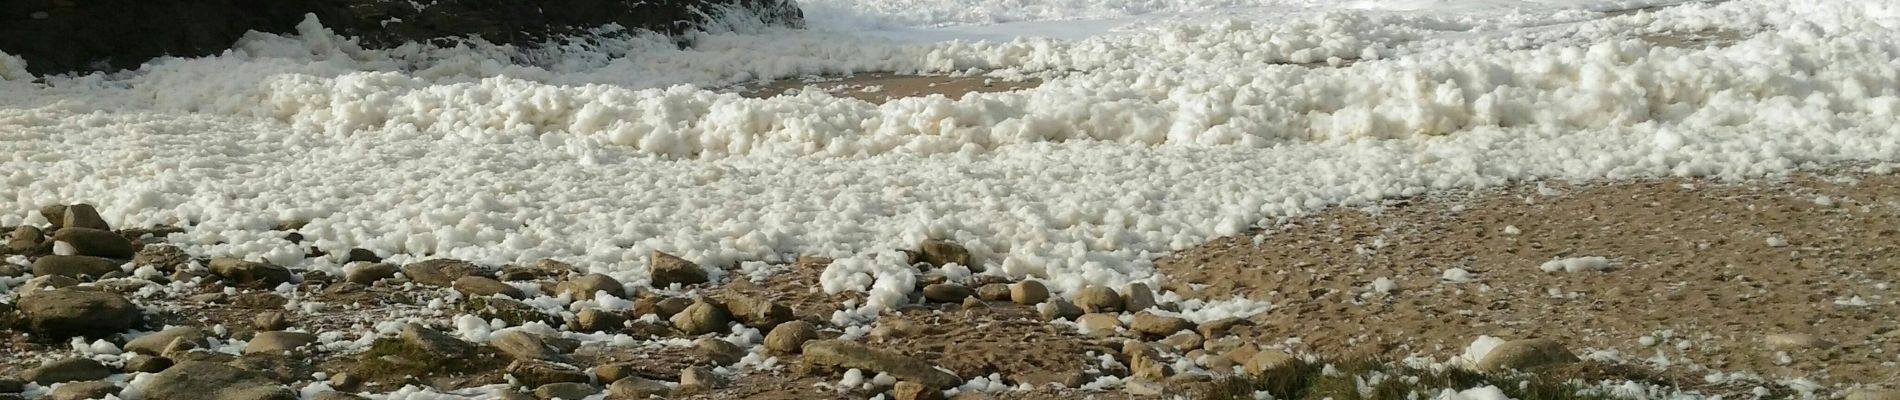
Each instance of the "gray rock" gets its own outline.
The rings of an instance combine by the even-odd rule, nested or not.
[[[543,385],[534,390],[535,398],[542,400],[580,400],[598,393],[599,389],[586,383],[562,382]]]
[[[1008,284],[1001,283],[990,283],[977,287],[976,292],[977,297],[986,301],[1011,301],[1011,290]]]
[[[86,358],[68,358],[45,363],[35,368],[26,371],[22,376],[25,380],[44,386],[62,382],[102,380],[112,375],[113,371],[99,362]]]
[[[589,382],[589,376],[577,367],[561,363],[539,360],[520,359],[511,363],[506,369],[507,374],[514,377],[518,383],[528,387],[538,387],[549,384],[566,382],[581,383]]]
[[[75,336],[104,337],[124,331],[138,322],[142,315],[140,309],[120,295],[106,292],[72,289],[45,290],[24,294],[19,304],[20,313],[32,331],[48,337],[62,339]]]
[[[612,383],[609,387],[609,399],[647,399],[651,397],[658,397],[663,398],[671,396],[673,390],[663,383],[636,376],[623,378]]]
[[[1032,305],[1039,304],[1045,301],[1049,298],[1049,291],[1040,281],[1030,280],[1026,280],[1011,285],[1010,300],[1018,304],[1025,305]]]
[[[473,344],[420,324],[414,323],[408,323],[400,333],[399,338],[412,347],[428,354],[437,355],[447,358],[463,358],[473,352],[475,348]]]
[[[582,310],[576,316],[576,328],[583,332],[615,332],[623,329],[627,318],[616,313],[592,308]]]
[[[1128,289],[1123,299],[1123,309],[1128,312],[1137,312],[1144,311],[1155,306],[1156,302],[1153,291],[1145,283],[1134,283],[1129,285]]]
[[[745,349],[737,345],[722,339],[712,338],[700,338],[695,341],[695,350],[697,354],[717,365],[729,365],[737,362],[747,354]]]
[[[517,360],[538,360],[560,362],[568,361],[566,357],[548,346],[540,337],[517,330],[509,330],[490,336],[489,345]]]
[[[0,277],[9,278],[14,278],[24,276],[30,272],[30,268],[13,264],[0,264]]]
[[[399,272],[399,268],[391,264],[377,263],[367,263],[363,264],[356,264],[345,273],[345,281],[363,285],[370,285],[380,280],[392,278]]]
[[[296,400],[300,396],[263,374],[220,363],[197,361],[185,361],[138,382],[138,388],[146,400]]]
[[[1081,308],[1065,300],[1058,298],[1054,298],[1039,306],[1038,310],[1042,317],[1047,320],[1068,319],[1074,320],[1085,314]]]
[[[793,311],[788,307],[764,297],[755,295],[745,295],[741,296],[730,296],[722,303],[732,318],[752,328],[769,331],[780,324],[796,319]]]
[[[480,276],[483,270],[480,266],[465,261],[450,259],[433,259],[411,263],[403,266],[400,271],[410,280],[422,284],[443,287],[449,287],[458,279],[468,276]]]
[[[166,357],[139,354],[135,354],[125,360],[123,370],[128,373],[138,372],[153,373],[160,372],[174,365],[174,361]]]
[[[1252,325],[1252,322],[1244,319],[1229,317],[1208,321],[1197,326],[1197,332],[1205,339],[1210,340],[1226,336],[1236,326]]]
[[[121,261],[102,257],[79,255],[48,255],[34,261],[31,268],[35,276],[49,276],[53,275],[79,278],[83,276],[100,277],[113,272],[122,272]]]
[[[169,273],[181,270],[187,269],[191,262],[191,257],[180,248],[169,245],[147,245],[136,253],[132,259],[132,264],[140,266],[150,266],[162,272]]]
[[[108,396],[113,396],[120,393],[120,388],[112,383],[105,381],[88,381],[86,382],[72,382],[61,385],[48,393],[40,400],[81,400],[102,399]]]
[[[1135,315],[1129,326],[1130,329],[1140,334],[1150,337],[1163,337],[1184,331],[1192,331],[1196,325],[1183,318],[1163,316],[1149,312],[1142,312]]]
[[[952,264],[961,265],[969,268],[973,271],[981,271],[981,266],[974,264],[970,252],[961,245],[943,240],[930,239],[922,242],[919,247],[918,261],[940,268]]]
[[[727,331],[730,316],[722,305],[702,300],[695,302],[685,310],[672,316],[669,320],[675,328],[687,335],[696,335]]]
[[[274,287],[292,281],[293,275],[287,268],[271,264],[247,261],[241,258],[213,258],[207,267],[213,273],[227,280],[242,284],[266,288]]]
[[[1518,370],[1544,366],[1575,362],[1580,360],[1560,343],[1549,339],[1526,339],[1508,341],[1495,347],[1481,359],[1478,365],[1480,370],[1491,371]]]
[[[520,289],[494,279],[478,276],[465,276],[455,280],[452,285],[455,290],[467,296],[474,297],[483,297],[499,295],[517,299],[525,297],[525,293]]]
[[[98,213],[93,205],[82,203],[65,206],[63,213],[60,229],[71,228],[88,228],[109,231],[113,229]]]
[[[1079,307],[1086,313],[1117,312],[1121,311],[1124,304],[1121,296],[1113,289],[1097,285],[1089,285],[1080,290],[1073,299],[1075,305]]]
[[[38,228],[31,226],[22,225],[15,228],[7,243],[6,251],[15,254],[33,254],[40,248],[44,239],[44,233]]]
[[[684,311],[696,302],[695,300],[678,297],[669,297],[658,300],[655,304],[655,314],[662,318],[669,318]]]
[[[296,350],[317,341],[318,337],[313,334],[301,332],[282,331],[258,332],[247,344],[243,350],[242,354],[282,354]]]
[[[608,276],[601,274],[588,274],[574,277],[560,284],[557,288],[558,294],[568,294],[572,299],[581,300],[589,300],[594,299],[596,293],[603,291],[617,298],[625,299],[628,297],[625,291],[625,286],[620,282]]]
[[[924,286],[922,294],[926,300],[934,302],[950,303],[961,302],[965,299],[974,295],[973,291],[967,287],[959,284],[949,283],[937,283]]]
[[[655,250],[651,253],[649,269],[650,286],[657,288],[666,288],[674,284],[689,285],[709,282],[708,274],[696,264],[692,262],[676,256]]]
[[[770,330],[763,340],[764,347],[770,351],[786,354],[801,352],[803,344],[818,337],[817,331],[808,323],[804,321],[791,321],[780,325]]]
[[[131,259],[135,254],[132,242],[122,236],[107,230],[76,227],[66,227],[55,232],[53,239],[57,242],[66,243],[78,255],[84,255],[118,259]]]
[[[127,351],[141,354],[154,355],[165,355],[165,349],[174,341],[182,339],[195,346],[191,348],[209,348],[209,343],[205,334],[200,328],[191,326],[170,328],[132,340],[122,347]]]
[[[943,388],[954,387],[963,383],[963,379],[955,375],[938,369],[927,362],[898,353],[871,348],[857,343],[835,340],[817,340],[808,342],[803,347],[803,359],[814,364],[832,366],[842,368],[854,368],[875,372],[885,373],[901,380],[916,382],[934,388]]]

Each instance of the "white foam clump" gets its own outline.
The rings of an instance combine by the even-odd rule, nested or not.
[[[1555,13],[1526,17],[1575,23],[1543,30],[1441,35],[1442,28],[1496,29],[1399,14],[1342,11],[1291,18],[1192,19],[1148,25],[1117,35],[1084,39],[892,44],[811,32],[702,35],[690,51],[659,42],[628,45],[624,55],[588,58],[578,51],[545,68],[516,65],[486,49],[358,50],[309,23],[297,39],[255,34],[227,56],[162,61],[125,76],[57,77],[0,85],[0,152],[2,225],[14,225],[39,206],[81,200],[101,205],[106,219],[131,226],[189,222],[174,242],[193,254],[258,256],[298,267],[304,247],[259,233],[281,220],[307,220],[304,243],[327,249],[364,248],[394,257],[428,254],[499,265],[559,256],[619,276],[637,276],[654,249],[721,267],[742,260],[783,262],[788,255],[871,258],[934,236],[989,250],[984,265],[1013,276],[1044,276],[1059,293],[1089,284],[1116,286],[1153,276],[1152,260],[1272,217],[1301,215],[1322,207],[1534,179],[1619,179],[1675,175],[1744,178],[1839,162],[1900,160],[1894,128],[1900,112],[1894,5],[1877,2],[1739,0],[1685,11],[1577,22]],[[753,100],[679,84],[715,85],[812,73],[879,70],[948,72],[975,68],[1052,78],[1033,90],[869,103],[817,93]],[[832,264],[825,290],[872,290],[860,313],[901,304],[910,287],[890,262]],[[1735,29],[1751,36],[1726,47],[1667,49],[1629,38],[1633,30],[1684,27]],[[1340,69],[1271,64],[1332,59],[1364,60]],[[1642,139],[1666,132],[1673,145]]]
[[[1573,272],[1604,271],[1610,269],[1610,264],[1607,258],[1594,256],[1588,257],[1577,257],[1551,260],[1539,266],[1539,269],[1545,272]]]
[[[1508,396],[1498,387],[1486,385],[1487,386],[1457,391],[1450,389],[1445,389],[1437,396],[1432,398],[1435,400],[1514,400]]]
[[[1462,268],[1450,268],[1443,271],[1441,275],[1441,281],[1449,283],[1464,283],[1473,281],[1475,278],[1473,274],[1467,270]]]
[[[1475,366],[1481,361],[1496,347],[1505,343],[1506,340],[1499,338],[1486,335],[1481,335],[1470,344],[1463,353],[1456,361],[1468,366]]]
[[[466,314],[462,314],[454,318],[454,323],[458,334],[462,339],[477,343],[486,343],[493,332],[493,330],[488,322],[483,320],[478,316]]]

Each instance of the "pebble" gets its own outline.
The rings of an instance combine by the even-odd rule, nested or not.
[[[593,308],[587,308],[576,314],[576,328],[582,332],[615,332],[624,328],[627,318],[616,313]]]
[[[265,311],[256,315],[253,320],[254,328],[261,331],[274,331],[283,330],[289,327],[289,323],[285,313],[280,311]]]
[[[1011,290],[1009,285],[1004,283],[990,283],[977,287],[976,292],[976,297],[986,301],[1011,301]]]
[[[432,259],[406,264],[399,269],[410,280],[422,284],[441,287],[449,287],[458,279],[467,276],[480,276],[483,269],[479,266],[465,261],[452,259]]]
[[[519,330],[509,330],[491,335],[489,339],[489,345],[517,360],[535,360],[565,362],[567,358],[552,349],[539,337]]]
[[[732,318],[749,327],[762,330],[769,330],[785,322],[792,321],[795,317],[792,309],[760,295],[731,295],[722,303]]]
[[[1051,320],[1064,319],[1073,320],[1084,314],[1084,310],[1065,300],[1059,299],[1050,299],[1045,303],[1039,305],[1038,310],[1042,317],[1047,320]]]
[[[519,359],[506,366],[506,372],[522,385],[529,387],[540,387],[548,384],[569,382],[576,383],[584,383],[589,382],[589,376],[581,370],[573,366],[561,363],[542,360]]]
[[[695,263],[667,253],[655,250],[651,254],[649,266],[649,278],[650,286],[657,288],[667,288],[674,284],[678,284],[683,286],[709,282],[708,274]]]
[[[1168,346],[1169,348],[1182,353],[1201,349],[1203,343],[1203,339],[1201,335],[1193,332],[1179,332],[1162,339],[1159,343]]]
[[[682,369],[678,386],[675,390],[675,395],[682,395],[696,393],[703,393],[718,387],[718,381],[716,376],[710,370],[703,367],[690,367]]]
[[[1110,313],[1090,313],[1081,316],[1076,321],[1083,331],[1091,336],[1100,337],[1107,337],[1116,335],[1121,327],[1121,322],[1118,315]]]
[[[915,382],[905,381],[900,381],[891,389],[891,397],[895,400],[943,400],[944,398],[941,391]]]

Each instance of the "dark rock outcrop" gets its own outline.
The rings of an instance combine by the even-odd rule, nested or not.
[[[0,2],[0,50],[27,60],[29,70],[35,74],[132,68],[160,56],[202,56],[220,53],[249,31],[291,34],[306,15],[314,15],[327,27],[345,36],[359,38],[366,47],[391,47],[405,43],[477,36],[490,42],[523,45],[537,44],[556,36],[581,33],[612,23],[631,29],[678,34],[703,25],[734,10],[747,10],[767,23],[801,26],[802,14],[790,0],[572,0],[550,1],[499,0],[438,0],[421,7],[418,2],[390,0],[14,0]]]

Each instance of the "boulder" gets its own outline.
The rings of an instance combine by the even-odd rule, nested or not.
[[[113,370],[94,360],[87,358],[69,358],[44,363],[37,367],[26,371],[22,376],[23,379],[44,386],[56,383],[78,381],[89,381],[105,379],[113,374]]]
[[[242,350],[242,354],[282,354],[293,351],[317,341],[318,337],[313,334],[301,332],[282,331],[258,332]]]
[[[611,277],[601,274],[588,274],[574,277],[560,284],[557,288],[557,294],[568,294],[572,299],[581,300],[589,300],[594,299],[597,292],[604,292],[617,298],[625,299],[628,297],[625,291],[625,285]]]
[[[60,229],[71,228],[88,228],[106,231],[112,230],[109,224],[100,216],[95,207],[89,204],[80,203],[66,206],[61,216]],[[29,68],[33,67],[29,63]]]
[[[186,361],[137,382],[137,387],[146,400],[294,400],[300,398],[297,394],[263,374],[224,364],[200,361]]]
[[[981,299],[987,301],[1011,301],[1011,290],[1008,284],[1000,283],[989,283],[976,288],[976,296]]]
[[[706,272],[693,262],[657,250],[652,252],[649,270],[650,286],[657,288],[666,288],[674,284],[689,285],[709,282],[709,278]]]
[[[162,372],[176,363],[169,358],[165,357],[140,354],[134,354],[125,359],[122,371],[129,373],[137,372],[152,373]]]
[[[222,257],[212,259],[207,267],[212,273],[237,284],[268,288],[293,281],[293,274],[285,267],[264,263],[247,261],[239,258]]]
[[[567,362],[567,358],[547,345],[540,337],[518,330],[507,330],[491,336],[489,342],[491,346],[517,360],[538,360],[560,362]]]
[[[547,43],[567,43],[553,38],[588,33],[605,25],[676,35],[723,20],[730,14],[772,25],[799,26],[803,17],[792,0],[704,0],[657,2],[631,2],[615,0],[568,0],[552,2],[498,2],[474,0],[440,0],[417,3],[395,0],[200,0],[192,1],[141,1],[120,3],[54,2],[51,8],[10,8],[7,24],[0,24],[0,50],[23,58],[33,74],[134,68],[150,60],[164,56],[192,57],[219,54],[251,31],[295,35],[307,13],[340,35],[354,37],[351,46],[389,48],[412,42],[430,42],[458,38],[479,37],[485,41],[529,48]],[[27,11],[39,12],[36,18],[27,18]]]
[[[150,266],[162,272],[169,273],[186,269],[190,264],[192,260],[188,254],[178,247],[169,245],[149,245],[140,249],[132,258],[132,264],[139,266]]]
[[[1097,285],[1089,285],[1080,290],[1074,297],[1073,302],[1085,312],[1090,313],[1117,312],[1121,311],[1124,304],[1121,296],[1113,289]]]
[[[898,353],[869,347],[861,344],[838,340],[816,340],[805,343],[803,347],[803,360],[814,364],[845,368],[854,368],[868,371],[885,373],[901,380],[915,382],[937,389],[954,387],[963,383],[963,379],[955,375],[938,369],[930,363]]]
[[[1083,309],[1065,300],[1058,298],[1054,298],[1038,306],[1038,310],[1042,317],[1048,320],[1067,319],[1073,320],[1085,314]]]
[[[672,389],[663,383],[640,377],[627,377],[615,381],[608,387],[609,399],[621,399],[632,400],[647,399],[651,397],[659,397],[664,398],[671,395]]]
[[[788,307],[759,295],[737,295],[726,297],[722,303],[732,318],[745,325],[753,328],[769,331],[780,324],[796,319],[793,311]]]
[[[452,286],[457,279],[468,276],[481,276],[483,270],[480,266],[464,261],[452,259],[431,259],[408,264],[401,267],[401,271],[408,279],[417,283],[434,286],[445,287]]]
[[[26,293],[20,301],[19,312],[31,330],[41,335],[61,339],[77,336],[104,337],[127,330],[139,321],[142,315],[140,309],[120,295],[108,292],[72,289],[58,289]]]
[[[894,385],[890,392],[891,396],[894,400],[940,400],[944,399],[941,389],[931,388],[915,382],[905,381],[900,381]]]
[[[1122,325],[1118,315],[1109,313],[1091,313],[1080,316],[1076,321],[1080,328],[1086,333],[1091,336],[1100,337],[1106,337],[1115,336],[1119,331]]]
[[[1128,327],[1132,330],[1148,337],[1163,337],[1184,331],[1192,331],[1195,326],[1192,322],[1182,318],[1158,315],[1150,312],[1137,313]]]
[[[41,247],[44,237],[43,232],[38,228],[31,226],[22,225],[15,228],[7,243],[4,253],[21,254],[33,254]]]
[[[76,278],[87,276],[97,278],[113,272],[123,272],[120,266],[123,262],[117,260],[94,256],[78,255],[50,255],[39,258],[32,263],[31,268],[35,276],[62,276]]]
[[[818,337],[818,333],[809,323],[802,321],[792,321],[781,324],[774,328],[765,336],[763,345],[767,350],[780,353],[796,353],[801,351],[803,344]]]
[[[726,340],[708,337],[697,339],[695,343],[695,352],[700,356],[717,365],[729,365],[737,362],[747,354],[745,349]]]
[[[1146,284],[1140,283],[1130,284],[1123,298],[1123,309],[1128,312],[1138,312],[1143,311],[1155,306],[1156,302],[1153,291]]]
[[[370,285],[380,280],[392,278],[399,272],[399,268],[391,264],[379,263],[355,263],[346,268],[344,279],[347,282],[363,285]]]
[[[584,383],[589,382],[589,376],[579,368],[566,364],[541,360],[518,359],[507,366],[505,371],[523,386],[532,387],[540,387],[548,384],[569,382],[576,383]]]
[[[136,254],[132,242],[124,237],[111,231],[106,230],[78,227],[64,227],[55,232],[53,238],[58,243],[63,243],[71,249],[74,255],[83,255],[119,259],[130,259]]]
[[[518,299],[525,297],[525,293],[518,288],[494,279],[480,276],[465,276],[455,280],[452,285],[455,290],[468,297],[486,297],[499,295],[511,298]]]
[[[940,268],[952,264],[961,265],[969,268],[974,271],[980,271],[981,267],[973,263],[971,253],[961,245],[944,240],[928,239],[919,244],[918,261]]]
[[[679,383],[675,390],[675,395],[685,395],[706,392],[718,387],[718,379],[710,370],[704,367],[689,367],[681,370]]]
[[[593,308],[587,308],[578,313],[575,318],[575,328],[582,332],[616,332],[625,327],[626,318],[616,313]]]
[[[132,340],[122,347],[126,351],[150,355],[164,355],[166,348],[175,340],[185,340],[195,346],[191,348],[209,348],[209,343],[205,334],[200,328],[191,326],[170,328]]]
[[[1508,341],[1495,347],[1480,360],[1478,366],[1480,370],[1491,371],[1518,370],[1574,362],[1580,360],[1560,343],[1549,339],[1526,339]]]
[[[417,323],[410,323],[405,325],[398,337],[410,347],[427,354],[436,355],[446,358],[465,358],[474,351],[474,345],[439,331]]]
[[[108,396],[117,396],[120,392],[120,388],[111,382],[103,381],[88,381],[86,382],[73,382],[64,384],[47,393],[41,400],[83,400],[102,399]]]
[[[669,319],[675,329],[687,335],[696,335],[727,331],[730,318],[728,311],[720,304],[711,302],[701,299]]]
[[[586,383],[566,382],[545,384],[534,390],[535,398],[542,400],[581,400],[598,393],[599,389]]]
[[[1025,305],[1032,305],[1039,304],[1045,301],[1049,298],[1049,291],[1040,281],[1030,280],[1026,280],[1017,283],[1010,286],[1010,300],[1018,304]]]
[[[950,303],[961,302],[965,299],[975,295],[974,291],[963,285],[951,283],[937,283],[924,286],[922,294],[926,300],[934,302]]]

